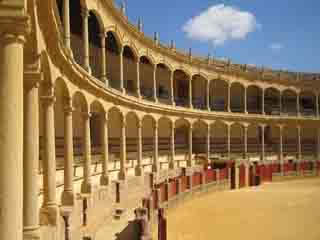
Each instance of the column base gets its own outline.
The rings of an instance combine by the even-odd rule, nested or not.
[[[85,65],[84,68],[89,74],[90,76],[92,72],[91,70],[91,67],[89,65]]]
[[[110,181],[109,180],[109,176],[107,176],[101,175],[100,180],[100,185],[103,186],[108,186]]]
[[[74,57],[73,52],[71,48],[68,47],[66,48],[68,56],[72,59],[74,59]]]
[[[58,207],[56,204],[52,204],[52,205],[43,206],[40,210],[40,224],[43,225],[48,225],[57,226],[59,221],[59,212]]]
[[[81,185],[81,193],[88,194],[92,193],[92,186],[91,182],[89,182],[83,181]]]
[[[40,240],[40,234],[41,236],[39,226],[31,226],[29,227],[24,227],[23,232],[23,240]]]
[[[135,169],[135,176],[142,176],[143,174],[143,170],[141,166],[136,166]]]
[[[65,206],[74,206],[75,202],[75,197],[73,191],[68,191],[64,190],[62,193],[61,200],[62,205]]]
[[[169,169],[174,169],[175,167],[174,163],[175,162],[171,161],[169,163],[169,167],[168,165]]]
[[[118,174],[118,180],[126,180],[126,172],[124,170],[120,170]]]
[[[126,89],[122,87],[120,87],[120,90],[122,94],[126,94]]]

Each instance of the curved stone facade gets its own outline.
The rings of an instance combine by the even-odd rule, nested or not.
[[[289,162],[318,161],[320,156],[319,103],[319,75],[262,69],[215,59],[194,56],[191,51],[184,53],[176,49],[173,41],[168,47],[161,43],[157,33],[152,39],[144,35],[140,22],[136,27],[127,20],[124,7],[119,10],[111,0],[53,0],[41,1],[5,0],[0,2],[0,68],[0,95],[2,100],[0,106],[0,149],[3,159],[0,163],[0,193],[0,239],[9,239],[26,239],[65,239],[65,226],[74,239],[94,235],[102,225],[111,221],[117,211],[123,209],[129,212],[140,205],[141,199],[151,194],[150,171],[158,176],[171,174],[183,167],[190,169],[199,164],[205,164],[217,160],[271,164],[280,163],[282,167]],[[110,230],[113,235],[127,225],[120,221],[114,229]]]

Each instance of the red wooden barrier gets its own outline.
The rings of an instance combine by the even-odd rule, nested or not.
[[[245,173],[246,169],[244,164],[241,164],[239,167],[239,186],[240,188],[245,187]]]
[[[197,186],[201,184],[201,173],[196,172],[196,173],[193,174],[192,179],[192,186]]]
[[[255,180],[254,175],[253,166],[250,166],[249,171],[249,186],[254,186],[255,184]]]
[[[187,190],[188,186],[188,177],[186,176],[182,176],[181,179],[181,191],[183,192]]]
[[[152,193],[153,207],[155,209],[156,209],[160,206],[158,206],[157,195],[156,190],[153,190]]]
[[[208,168],[205,172],[206,176],[205,174],[205,179],[206,183],[209,183],[214,181],[215,179],[214,180],[215,175],[214,177],[215,173],[215,170],[209,169]]]
[[[167,199],[166,187],[164,183],[163,183],[161,184],[160,185],[160,203],[162,203],[168,200]]]
[[[220,174],[219,178],[220,180],[224,180],[228,178],[228,168],[222,168],[224,169],[220,169]]]

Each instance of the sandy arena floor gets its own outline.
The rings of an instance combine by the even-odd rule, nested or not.
[[[311,178],[310,179],[296,180],[266,184],[258,188],[245,189],[241,190],[218,193],[214,193],[191,200],[171,210],[167,213],[168,225],[168,240],[210,240],[214,239],[227,240],[320,240],[320,178]]]

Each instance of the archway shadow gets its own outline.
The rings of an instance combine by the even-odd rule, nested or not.
[[[132,220],[134,221],[129,221],[129,223],[124,230],[119,233],[116,234],[116,240],[140,240],[141,230],[140,224],[138,220]]]

